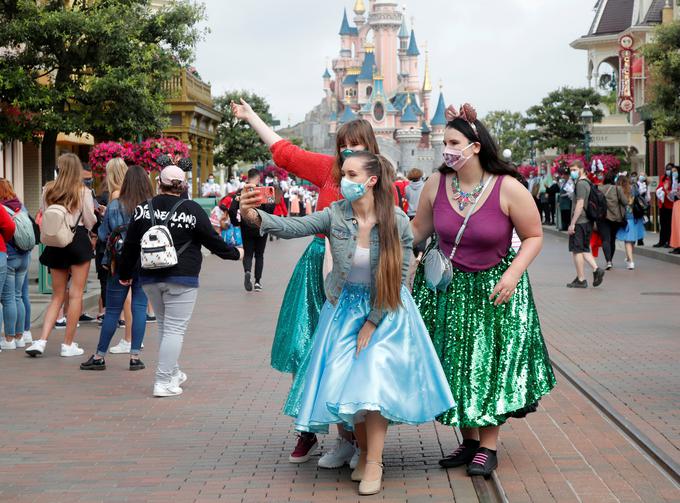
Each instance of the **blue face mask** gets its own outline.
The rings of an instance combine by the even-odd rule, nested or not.
[[[350,202],[356,201],[362,197],[366,194],[366,188],[365,183],[352,182],[342,177],[341,182],[341,192],[344,198]]]
[[[580,175],[578,171],[571,171],[570,174],[571,179],[576,180],[578,180],[580,177]]]

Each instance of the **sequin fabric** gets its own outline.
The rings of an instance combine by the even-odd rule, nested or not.
[[[295,373],[307,355],[311,347],[312,338],[319,319],[319,314],[326,300],[323,283],[323,265],[325,250],[324,239],[316,237],[309,245],[297,264],[289,282],[282,302],[271,352],[271,366],[280,372]]]
[[[536,402],[553,388],[556,382],[542,334],[538,315],[534,302],[528,274],[523,275],[510,302],[496,307],[489,298],[495,286],[517,255],[511,251],[497,266],[482,272],[469,273],[454,269],[453,279],[446,292],[436,293],[426,287],[422,265],[418,268],[414,281],[413,296],[427,327],[452,391],[456,406],[437,418],[442,424],[463,427],[479,427],[500,425],[506,421],[510,413]]]

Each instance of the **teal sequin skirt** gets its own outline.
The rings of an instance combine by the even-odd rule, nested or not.
[[[453,279],[446,292],[434,292],[425,285],[423,266],[418,267],[414,281],[413,296],[424,320],[452,391],[456,406],[437,418],[442,424],[468,428],[473,427],[496,426],[502,424],[515,412],[535,403],[555,386],[555,378],[544,341],[528,275],[523,275],[510,302],[500,306],[494,306],[489,298],[494,288],[517,255],[511,250],[508,256],[497,266],[483,272],[467,273],[454,269]]]
[[[326,299],[323,282],[323,265],[325,250],[325,243],[323,238],[315,237],[298,262],[291,277],[282,302],[271,352],[271,366],[278,371],[295,374],[311,349],[312,339],[319,319],[319,315]]]

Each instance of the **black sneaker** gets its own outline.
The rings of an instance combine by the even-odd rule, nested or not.
[[[579,288],[583,289],[588,287],[588,283],[587,280],[579,281],[576,277],[572,282],[567,284],[567,288]]]
[[[144,364],[141,360],[137,358],[138,359],[130,359],[129,368],[130,371],[134,371],[146,369]]]
[[[65,329],[67,323],[66,318],[61,318],[63,319],[58,319],[55,323],[55,328],[58,329]]]
[[[486,479],[490,478],[493,472],[498,467],[497,455],[496,451],[485,448],[479,448],[476,452],[472,461],[467,468],[467,474],[470,476],[482,476]]]
[[[86,362],[80,364],[80,370],[87,370],[102,371],[106,369],[105,359],[101,358],[97,360],[93,354]]]
[[[671,254],[680,255],[680,248],[676,248],[668,252]]]
[[[659,242],[659,243],[653,245],[653,248],[662,248],[664,247],[664,243]]]
[[[479,441],[471,439],[464,439],[463,443],[454,451],[448,456],[439,460],[439,465],[444,468],[453,468],[469,464],[472,460],[479,446]]]
[[[644,240],[640,239],[642,240],[638,240],[637,245],[638,246],[645,246]]]
[[[86,313],[82,313],[80,317],[79,318],[79,322],[82,322],[89,323],[97,321],[97,317],[93,317]]]
[[[246,272],[244,276],[244,284],[245,290],[249,292],[253,290],[253,287],[251,279],[251,274],[250,272]]]
[[[125,320],[118,320],[118,328],[125,328],[126,324]]]
[[[146,323],[156,323],[157,321],[157,319],[155,315],[151,315],[147,314],[146,319]]]
[[[254,285],[254,291],[258,292],[262,291],[262,287],[260,283],[258,282],[257,281]]]
[[[105,315],[103,314],[99,314],[97,317],[97,323],[100,328],[103,324],[104,319]]]
[[[593,273],[593,287],[597,287],[601,285],[603,281],[605,275],[605,271],[601,268],[597,268]]]

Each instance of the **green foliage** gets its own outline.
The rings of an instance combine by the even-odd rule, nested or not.
[[[521,161],[526,160],[530,158],[531,145],[529,132],[525,128],[525,123],[523,115],[517,112],[504,111],[491,111],[482,121],[495,138],[501,150],[508,148],[512,151],[514,159]]]
[[[527,112],[526,122],[535,124],[537,129],[531,133],[537,141],[538,148],[543,150],[554,148],[561,152],[567,153],[569,149],[583,142],[584,135],[580,116],[586,104],[590,104],[594,117],[594,122],[601,122],[604,113],[596,107],[601,103],[601,95],[593,89],[587,88],[572,88],[564,87],[550,93],[542,100],[540,105],[532,106]]]
[[[247,123],[239,120],[232,114],[230,106],[232,101],[239,103],[242,98],[250,104],[255,113],[259,115],[265,123],[271,124],[273,119],[268,104],[265,99],[253,93],[244,90],[240,91],[229,91],[214,100],[214,106],[224,117],[217,130],[217,137],[215,141],[215,163],[230,168],[238,162],[254,163],[267,161],[271,156],[270,151],[257,134]]]
[[[658,139],[670,135],[680,135],[680,20],[664,25],[659,25],[656,29],[654,41],[643,48],[645,59],[651,71],[651,99],[648,100],[653,121],[651,135]]]
[[[0,107],[20,111],[20,119],[0,112],[0,139],[29,139],[39,132],[46,132],[46,137],[55,135],[47,132],[90,133],[98,140],[111,139],[133,139],[140,135],[151,135],[163,129],[166,113],[164,84],[176,69],[191,59],[194,47],[202,32],[195,26],[203,17],[203,8],[185,1],[177,2],[159,11],[152,9],[147,0],[100,0],[93,2],[77,0],[71,3],[58,0],[39,2],[32,0],[4,0],[0,5],[0,47],[6,49],[0,61]]]

